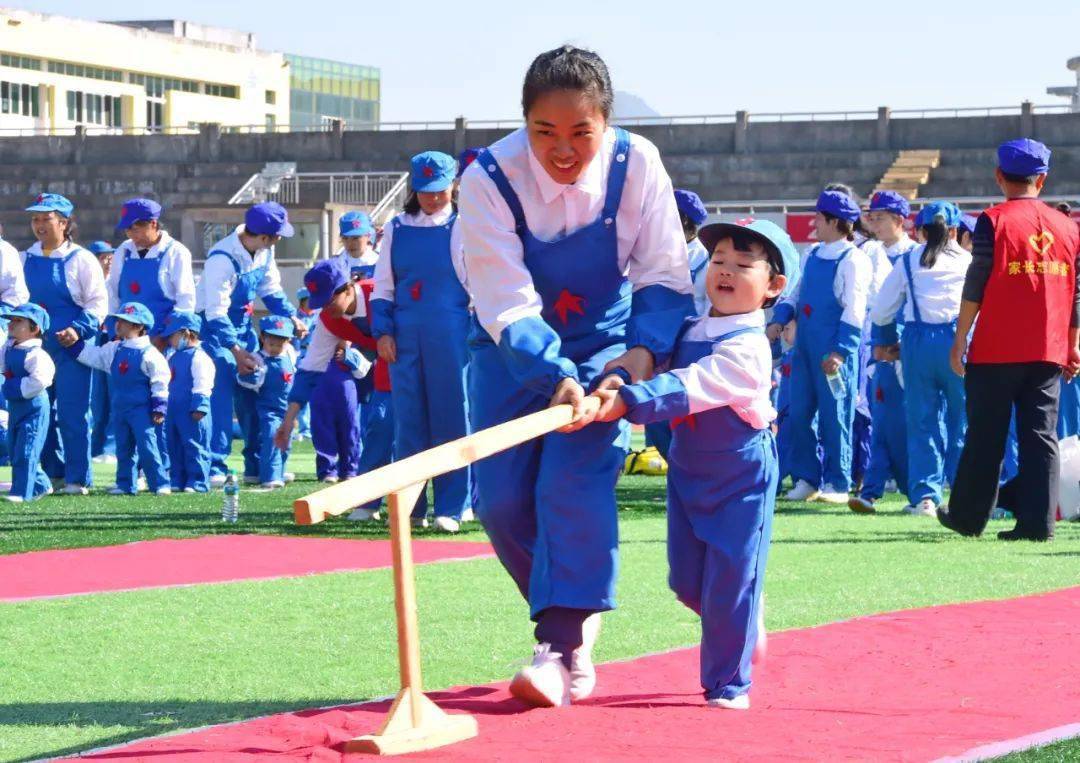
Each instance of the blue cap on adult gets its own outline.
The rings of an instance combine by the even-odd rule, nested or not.
[[[261,318],[259,323],[260,333],[291,339],[294,335],[294,325],[290,317],[276,315],[269,315]]]
[[[32,321],[38,326],[42,333],[48,332],[50,324],[49,315],[43,307],[35,303],[29,302],[17,306],[3,309],[2,318],[9,319],[17,317],[24,318]]]
[[[906,219],[910,214],[910,203],[904,196],[895,191],[887,190],[875,192],[871,198],[869,206],[869,211],[882,211],[897,215]]]
[[[1048,173],[1051,153],[1050,149],[1042,143],[1028,138],[1007,141],[1000,145],[997,151],[998,167],[1006,174],[1024,177],[1028,177]]]
[[[699,195],[692,191],[680,189],[675,189],[674,194],[678,210],[688,218],[694,225],[699,226],[707,219],[708,213]]]
[[[350,282],[350,275],[345,266],[337,257],[326,260],[322,260],[306,272],[304,278],[304,284],[309,294],[308,301],[308,309],[321,309],[328,303],[336,292]]]
[[[152,199],[142,198],[136,198],[125,201],[122,207],[120,219],[116,227],[123,230],[131,228],[136,222],[159,220],[162,208],[160,204]]]
[[[110,316],[130,323],[142,325],[146,327],[148,331],[154,327],[154,318],[152,312],[143,304],[136,302],[129,302],[122,304],[117,311]]]
[[[435,193],[447,189],[453,182],[456,176],[457,168],[457,163],[454,158],[444,153],[436,151],[429,151],[415,155],[411,161],[411,181],[412,189],[419,193]]]
[[[859,219],[861,211],[855,200],[847,194],[840,191],[826,190],[821,193],[816,203],[816,211],[853,223]]]
[[[375,230],[370,218],[366,213],[358,211],[350,211],[339,217],[339,235],[342,237],[355,237],[368,236],[373,239],[375,235]]]
[[[113,246],[108,242],[103,240],[97,240],[90,243],[87,248],[93,255],[100,255],[114,252],[115,250]]]
[[[246,231],[253,235],[266,235],[287,238],[294,234],[294,227],[289,223],[287,210],[281,205],[276,202],[264,202],[251,206],[245,214],[244,226]]]
[[[65,197],[59,194],[51,193],[42,193],[37,196],[32,204],[26,208],[26,212],[55,212],[61,216],[66,218],[70,217],[74,210],[74,204]]]
[[[202,321],[199,315],[191,311],[175,310],[166,316],[163,329],[161,333],[164,336],[168,336],[180,330],[189,330],[197,334],[201,332],[202,326]]]
[[[957,205],[948,201],[931,201],[921,208],[916,218],[915,223],[917,227],[923,227],[939,219],[949,228],[955,228],[959,226],[962,217],[962,213]]]
[[[792,292],[799,280],[800,272],[800,255],[788,234],[772,221],[747,218],[732,222],[724,222],[709,224],[700,229],[697,236],[710,255],[721,238],[742,234],[750,236],[760,242],[768,254],[769,260],[778,273],[786,276],[787,282],[781,297],[786,296]]]

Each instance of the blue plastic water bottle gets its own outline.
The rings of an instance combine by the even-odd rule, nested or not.
[[[239,491],[235,471],[231,470],[227,473],[223,489],[222,522],[235,523],[238,521],[239,506]]]

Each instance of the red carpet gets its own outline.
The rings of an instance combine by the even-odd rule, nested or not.
[[[43,551],[0,556],[0,602],[132,589],[296,576],[318,573],[390,567],[392,559],[389,541],[283,537],[256,535],[218,535],[187,539],[163,539],[106,547]],[[413,542],[414,560],[419,563],[493,555],[487,543],[428,541]]]
[[[505,684],[458,689],[431,694],[446,710],[475,713],[481,726],[479,738],[416,757],[433,760],[680,760],[883,760],[926,761],[991,748],[1001,755],[1015,745],[997,743],[1065,726],[1065,733],[1080,733],[1080,684],[1076,680],[1076,658],[1080,650],[1080,587],[1026,598],[912,610],[771,635],[768,662],[756,678],[751,712],[706,709],[697,690],[697,650],[682,650],[600,667],[598,695],[586,703],[568,709],[527,711],[506,693]],[[84,757],[130,761],[340,761],[342,741],[376,729],[386,708],[385,704],[303,711],[140,742]]]

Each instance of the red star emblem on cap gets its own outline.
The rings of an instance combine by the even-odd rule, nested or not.
[[[423,168],[422,172],[425,177],[430,178],[434,176],[434,169],[428,166]]]
[[[354,219],[351,223],[351,227],[355,229],[360,228],[362,224],[360,219]]]
[[[129,369],[129,363],[125,360],[121,360],[118,365],[118,369],[121,374],[126,374]]]
[[[130,315],[134,313],[135,311],[135,307],[131,305],[127,305],[123,310],[124,313]]]
[[[414,301],[419,301],[421,298],[422,282],[417,280],[410,289],[410,295]]]
[[[812,313],[812,306],[806,303],[803,307],[803,313],[807,318],[811,317]]]
[[[125,217],[128,213],[128,205],[123,205],[121,211],[121,218]]]
[[[139,294],[141,290],[141,287],[138,282],[131,282],[129,289],[132,294]]]
[[[35,201],[38,203],[42,203],[45,199],[45,195],[43,194],[39,194],[36,199]]]
[[[565,326],[568,322],[568,317],[569,313],[575,313],[579,315],[585,315],[584,304],[584,298],[570,293],[569,290],[564,288],[556,301],[552,306],[561,321]]]
[[[310,293],[316,293],[319,289],[318,284],[315,280],[305,282],[306,287]]]
[[[757,220],[753,216],[741,218],[736,221],[736,224],[744,226],[749,225]]]
[[[284,322],[280,320],[276,320],[274,324],[274,328],[280,329],[284,327]]]
[[[689,429],[693,431],[696,430],[696,419],[694,414],[688,414],[690,415],[671,418],[670,427],[673,431],[679,426],[683,424],[687,425]]]

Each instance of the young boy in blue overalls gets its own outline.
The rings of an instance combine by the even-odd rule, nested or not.
[[[153,315],[145,305],[128,301],[109,317],[116,320],[115,328],[117,339],[101,346],[88,345],[82,339],[66,345],[68,353],[82,364],[101,370],[109,370],[117,454],[116,486],[108,492],[113,495],[136,494],[138,490],[136,479],[137,469],[143,469],[150,490],[159,495],[171,494],[169,478],[159,446],[162,439],[160,432],[167,410],[169,366],[162,354],[151,344],[149,333],[154,325]]]
[[[165,421],[167,446],[169,451],[171,484],[174,491],[193,492],[208,492],[211,463],[210,442],[211,423],[210,416],[210,399],[216,375],[216,368],[210,356],[202,349],[199,338],[202,322],[198,315],[189,311],[175,311],[167,317],[162,332],[172,350],[168,358],[170,373],[168,411]]]
[[[258,419],[257,442],[259,483],[265,490],[285,487],[284,469],[289,450],[275,446],[274,435],[283,421],[296,370],[296,354],[290,343],[294,335],[291,317],[271,315],[260,319],[260,348],[258,354],[262,364],[252,373],[238,377],[238,383],[256,394],[255,407]]]
[[[48,429],[50,405],[47,390],[54,380],[55,366],[50,356],[42,347],[42,335],[50,329],[49,316],[41,306],[33,303],[25,303],[14,308],[5,309],[3,315],[9,321],[8,330],[9,341],[0,349],[0,371],[4,376],[3,391],[9,413],[7,439],[12,468],[12,482],[7,500],[14,503],[34,500],[52,492],[51,482],[41,466],[41,457]]]
[[[701,241],[712,254],[705,281],[711,307],[708,315],[687,320],[680,332],[670,370],[645,381],[595,393],[603,400],[597,421],[611,421],[623,416],[637,424],[670,419],[674,428],[668,475],[668,534],[669,584],[681,602],[702,616],[701,681],[708,706],[748,710],[752,655],[759,638],[759,614],[778,478],[777,448],[770,427],[776,413],[770,401],[772,356],[764,331],[764,312],[796,278],[798,254],[786,233],[768,220],[745,223],[719,223],[701,229]]]
[[[858,379],[857,364],[867,310],[867,299],[872,277],[872,265],[867,255],[850,241],[855,223],[862,213],[852,197],[840,191],[824,191],[817,200],[815,223],[820,243],[805,256],[800,283],[793,294],[774,309],[769,329],[770,340],[794,317],[799,323],[791,380],[792,476],[797,482],[786,498],[799,501],[820,500],[828,503],[847,504],[851,485],[852,437]],[[819,438],[824,458],[818,458]],[[815,413],[819,431],[813,427]]]

